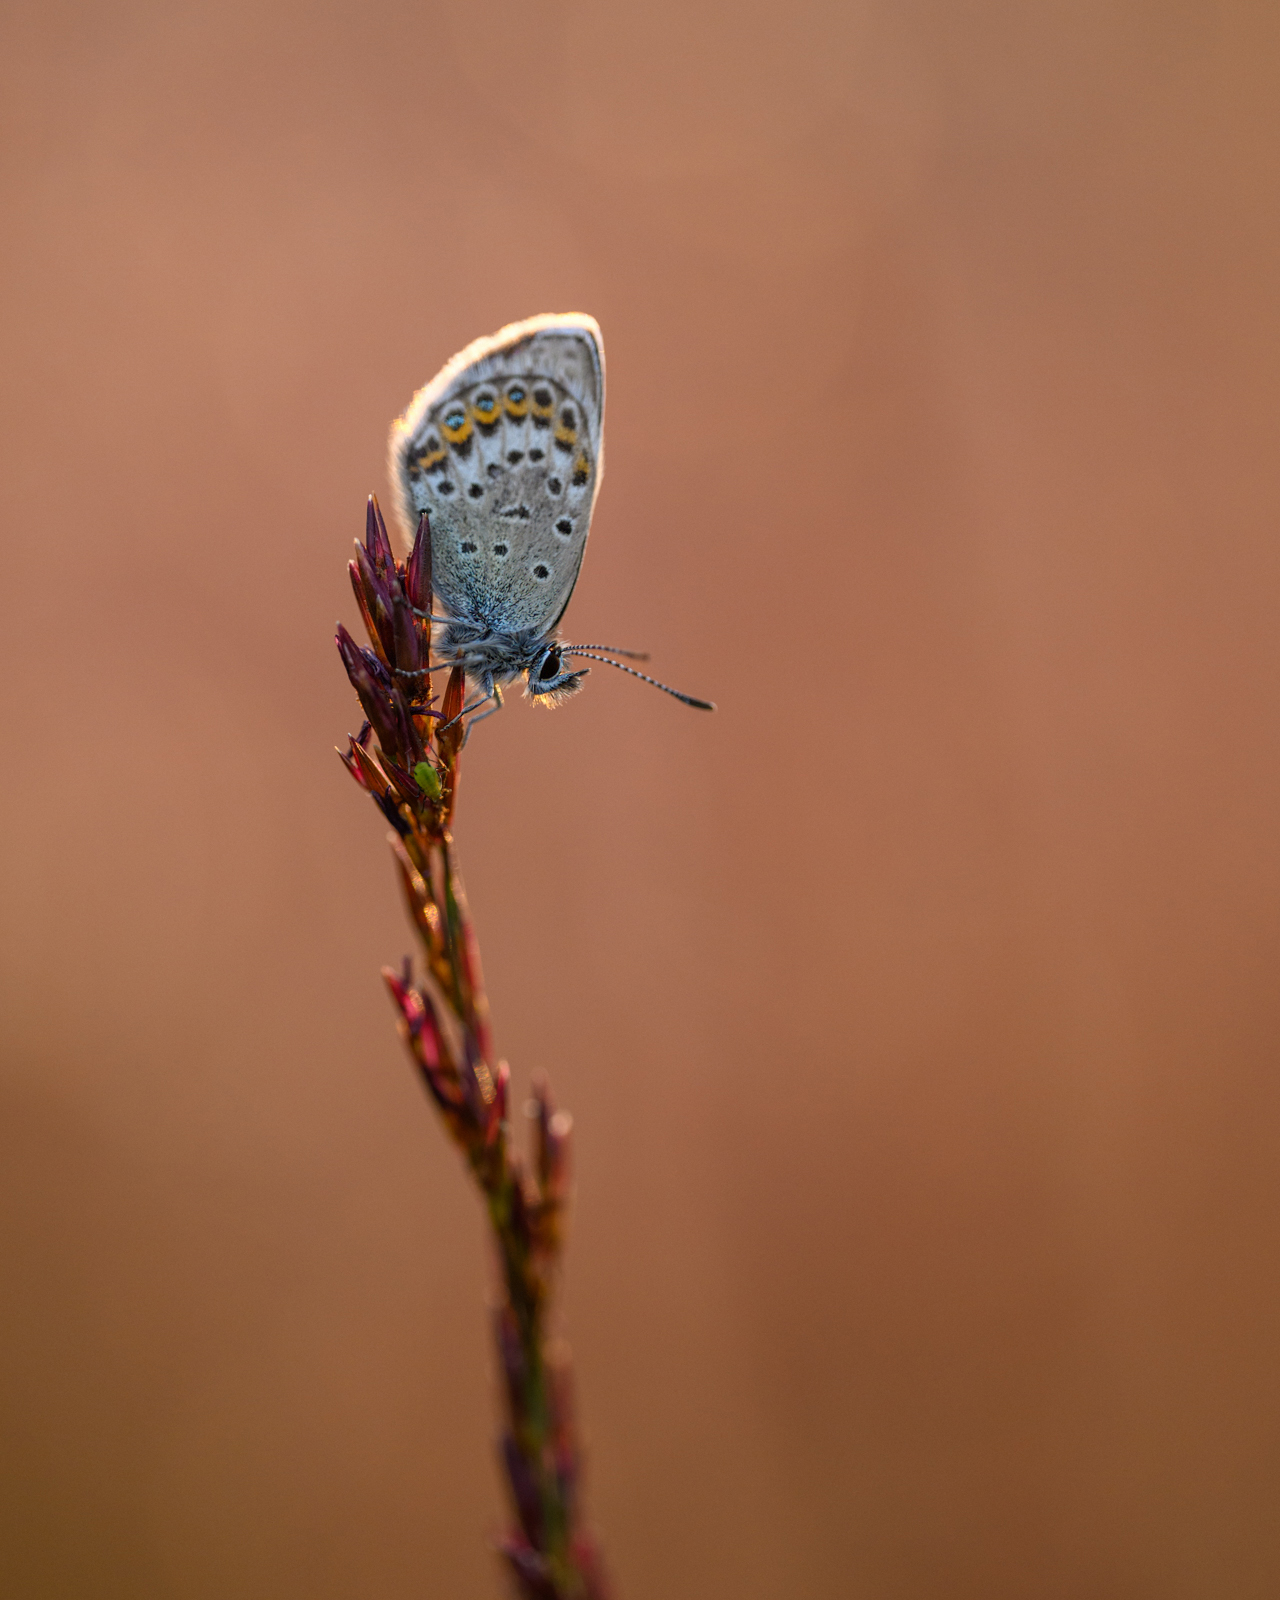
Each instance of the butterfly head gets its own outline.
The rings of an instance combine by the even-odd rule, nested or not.
[[[557,705],[581,688],[583,680],[590,669],[565,670],[561,646],[553,641],[540,650],[527,670],[526,694],[548,706]]]

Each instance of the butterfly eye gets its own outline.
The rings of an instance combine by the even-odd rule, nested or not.
[[[554,651],[548,653],[539,671],[539,681],[547,681],[559,674],[560,670],[560,657],[558,652]]]

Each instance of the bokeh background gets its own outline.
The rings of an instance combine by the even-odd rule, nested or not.
[[[4,790],[0,1591],[41,1600],[492,1600],[502,1584],[485,1542],[500,1526],[480,1212],[401,1054],[377,969],[410,947],[378,819],[332,754],[357,716],[330,640],[335,616],[355,623],[344,563],[383,473],[387,423],[457,347],[517,316],[585,308],[602,321],[609,360],[608,473],[570,622],[575,635],[650,648],[660,675],[721,705],[707,718],[604,670],[554,716],[517,702],[468,749],[459,836],[503,1050],[521,1082],[543,1067],[577,1120],[577,1201],[564,1303],[590,1445],[590,1502],[623,1597],[674,1600],[1248,1600],[1280,1593],[1280,989],[1279,365],[1280,11],[1244,0],[1047,4],[934,0],[496,0],[8,2],[0,21]]]

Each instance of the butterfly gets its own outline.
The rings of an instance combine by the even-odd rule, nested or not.
[[[590,668],[569,665],[581,657],[617,667],[695,707],[714,710],[713,704],[678,692],[609,656],[646,660],[643,654],[601,645],[572,645],[558,638],[558,629],[578,578],[604,466],[605,365],[599,325],[588,314],[541,314],[474,341],[452,358],[392,425],[389,448],[390,475],[402,529],[408,534],[426,514],[430,529],[433,589],[445,612],[434,648],[445,664],[461,664],[478,695],[463,711],[488,715],[502,706],[502,686],[525,674],[527,694],[538,703],[555,706],[579,689]]]

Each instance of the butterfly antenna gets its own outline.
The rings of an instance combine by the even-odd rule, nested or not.
[[[560,653],[571,656],[581,656],[610,665],[651,685],[667,693],[683,703],[696,708],[711,710],[716,709],[714,703],[688,696],[649,676],[602,655],[593,654],[590,650],[579,648],[562,648]]]
[[[633,660],[646,661],[650,659],[648,652],[639,652],[623,649],[605,644],[584,644],[574,648],[586,651],[604,651]]]

